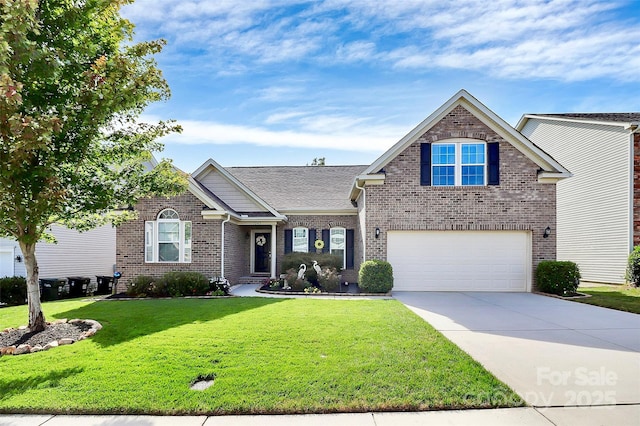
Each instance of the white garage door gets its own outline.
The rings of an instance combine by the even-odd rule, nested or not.
[[[0,249],[0,277],[10,276],[14,276],[14,270],[13,249]]]
[[[393,267],[394,281],[394,290],[403,291],[529,291],[531,263],[529,232],[490,231],[390,231],[387,234],[387,258]]]

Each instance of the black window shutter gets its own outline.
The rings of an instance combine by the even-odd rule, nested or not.
[[[499,142],[487,143],[488,157],[488,185],[500,185],[500,173],[499,166],[500,168],[499,151]]]
[[[324,246],[322,250],[323,253],[328,253],[330,250],[330,230],[328,229],[323,229],[322,232],[322,239],[324,243]]]
[[[346,232],[346,269],[354,269],[354,229],[347,229]]]
[[[421,143],[420,157],[420,184],[423,186],[431,186],[431,143]]]
[[[309,229],[308,232],[309,237],[308,242],[308,251],[311,252],[315,252],[316,229]]]
[[[285,241],[284,242],[284,246],[285,254],[292,253],[293,233],[291,229],[285,229],[284,233],[284,237]]]

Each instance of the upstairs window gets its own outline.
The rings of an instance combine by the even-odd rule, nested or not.
[[[145,262],[150,263],[156,262],[177,263],[187,263],[191,262],[191,253],[192,225],[190,221],[181,221],[177,212],[172,209],[165,209],[158,214],[156,221],[149,221],[145,222]]]
[[[463,140],[434,143],[420,143],[420,185],[425,186],[482,186],[486,185],[495,186],[500,185],[500,142],[488,142]]]

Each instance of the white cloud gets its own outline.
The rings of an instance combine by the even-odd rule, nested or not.
[[[200,49],[221,75],[253,72],[263,66],[306,61],[318,66],[354,62],[369,63],[373,66],[427,71],[431,69],[473,69],[491,76],[513,78],[548,78],[573,81],[604,77],[621,80],[638,80],[638,73],[630,69],[637,64],[640,25],[634,16],[620,16],[619,10],[628,2],[591,0],[513,0],[477,1],[406,0],[391,2],[364,0],[284,1],[253,0],[243,1],[225,0],[217,1],[139,0],[125,8],[126,15],[139,25],[143,35],[167,37],[170,42],[169,50]]]
[[[367,152],[378,152],[386,150],[399,139],[399,135],[406,133],[408,129],[400,129],[396,127],[375,125],[352,126],[357,122],[351,121],[350,126],[342,122],[338,129],[321,126],[322,117],[308,129],[282,130],[273,130],[266,127],[237,125],[206,121],[180,120],[179,124],[184,128],[182,134],[173,134],[162,139],[165,144],[208,144],[215,145],[238,144],[249,144],[261,146],[307,148],[320,148]],[[148,121],[155,121],[150,117],[144,117]],[[331,120],[325,119],[324,123],[330,124]]]

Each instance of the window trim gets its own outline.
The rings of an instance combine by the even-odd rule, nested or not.
[[[145,221],[144,242],[144,263],[160,263],[164,264],[179,263],[192,263],[191,252],[193,233],[192,222],[180,220],[179,215],[175,209],[169,208],[165,208],[159,212],[154,221]],[[159,238],[159,229],[161,223],[177,223],[179,228],[178,243],[178,261],[163,261],[159,260],[160,243]],[[173,212],[176,217],[170,218],[162,218],[163,214],[167,212]],[[187,232],[187,227],[189,230],[189,240],[185,239]]]
[[[431,143],[431,150],[430,157],[431,161],[430,168],[431,186],[442,187],[456,187],[460,186],[467,187],[471,187],[488,186],[488,150],[486,141],[465,139],[466,140],[457,140],[444,140]],[[462,166],[478,166],[482,165],[478,163],[470,164],[462,164],[462,145],[483,145],[484,152],[483,175],[483,183],[470,185],[466,184],[462,185]],[[448,165],[434,164],[433,157],[435,148],[444,145],[454,145],[454,151],[455,160],[454,165],[454,185],[442,185],[435,182],[433,172],[435,167],[450,166],[452,165]]]
[[[343,244],[342,252],[343,250],[342,257],[342,269],[346,269],[346,264],[347,242],[347,228],[339,226],[337,227],[333,227],[329,229],[329,253],[332,254],[334,249],[332,244],[333,232],[335,230],[341,230],[342,232],[343,241],[342,246]],[[336,249],[339,250],[341,249]]]
[[[291,239],[291,252],[309,253],[309,229],[305,227],[299,226],[298,227],[294,227],[292,230]],[[304,250],[296,250],[296,238],[295,233],[296,235],[296,230],[304,230],[305,232],[304,240],[305,240],[304,246]]]

